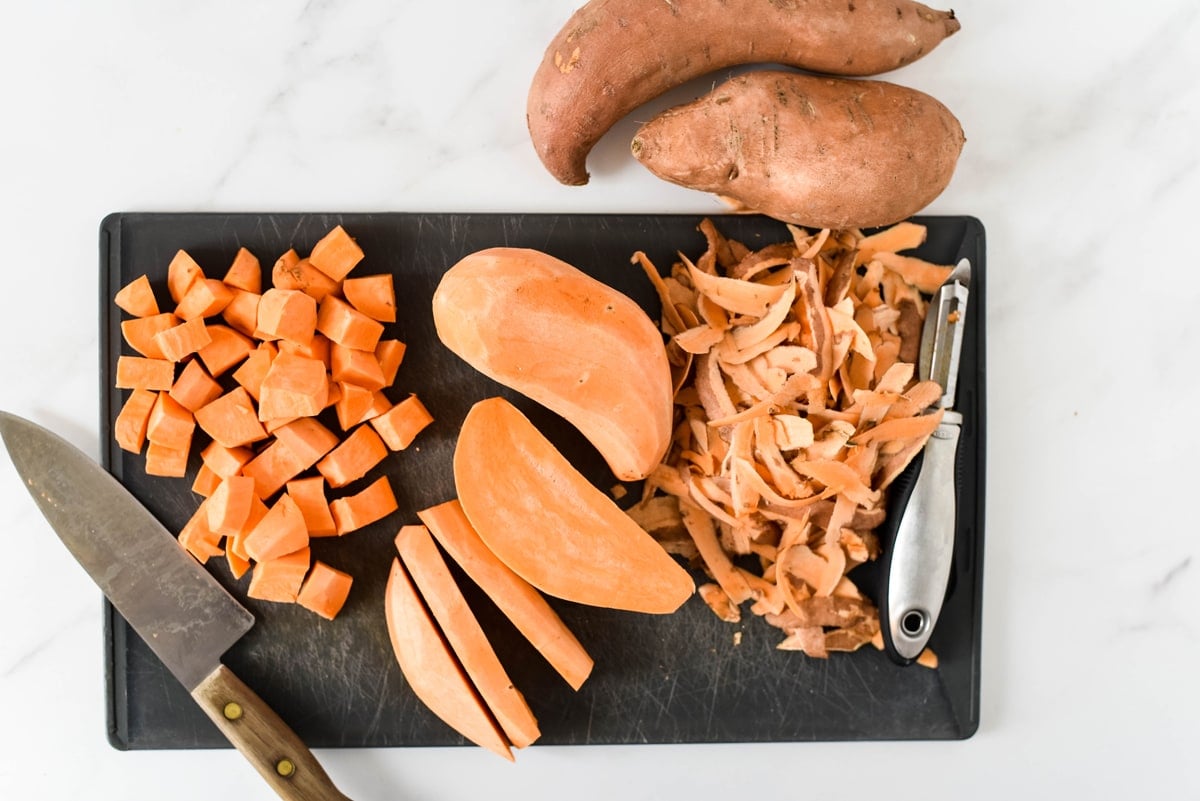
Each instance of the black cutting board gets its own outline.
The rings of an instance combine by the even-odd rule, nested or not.
[[[311,747],[423,746],[461,744],[464,740],[425,709],[410,690],[392,657],[381,600],[399,525],[416,521],[415,510],[453,498],[451,459],[457,427],[474,401],[496,394],[508,396],[598,486],[607,491],[615,483],[598,454],[578,433],[552,414],[480,375],[441,346],[435,335],[429,301],[442,272],[471,251],[500,245],[538,248],[566,261],[631,295],[657,320],[658,299],[630,256],[640,248],[664,271],[679,250],[695,258],[705,247],[697,216],[566,214],[167,214],[123,213],[106,217],[100,229],[102,453],[105,465],[171,530],[179,531],[200,500],[189,489],[199,461],[194,455],[187,480],[154,478],[144,474],[144,457],[119,450],[110,434],[125,393],[112,389],[116,359],[129,351],[120,336],[121,313],[110,301],[121,286],[144,272],[164,301],[166,268],[176,250],[185,248],[212,277],[222,277],[240,246],[258,255],[267,277],[274,260],[291,246],[303,255],[334,225],[343,224],[367,254],[355,274],[394,273],[400,320],[386,332],[409,345],[391,399],[416,391],[437,419],[409,451],[391,455],[367,480],[387,471],[401,509],[380,523],[338,539],[314,541],[314,556],[356,577],[342,615],[330,623],[297,606],[246,599],[247,576],[234,582],[222,558],[210,562],[212,572],[257,617],[255,627],[226,654],[225,662],[275,709]],[[737,626],[721,622],[694,596],[677,614],[659,617],[596,609],[550,600],[595,659],[595,671],[579,693],[573,692],[468,581],[463,587],[507,670],[540,721],[543,744],[662,743],[966,738],[978,729],[983,541],[984,433],[984,231],[971,217],[926,217],[929,239],[917,254],[944,264],[968,256],[974,265],[958,399],[965,421],[961,442],[962,501],[953,584],[931,645],[941,658],[937,670],[896,667],[872,647],[822,660],[774,649],[782,634],[748,613]],[[109,740],[119,749],[197,748],[229,745],[121,617],[107,607],[105,647]],[[719,230],[753,248],[789,238],[784,225],[759,216],[714,217]],[[866,591],[872,589],[867,566],[852,575]]]

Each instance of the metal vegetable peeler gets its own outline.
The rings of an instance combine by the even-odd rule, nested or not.
[[[929,305],[922,334],[918,369],[921,380],[935,380],[944,391],[936,406],[945,410],[943,419],[918,455],[892,484],[889,512],[880,533],[884,553],[882,569],[883,583],[879,597],[882,634],[886,652],[893,661],[903,665],[911,664],[924,650],[938,620],[947,589],[953,558],[958,505],[956,460],[963,415],[954,410],[955,397],[970,280],[970,261],[963,258],[936,292]]]

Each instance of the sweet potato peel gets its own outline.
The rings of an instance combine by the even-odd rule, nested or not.
[[[879,544],[872,530],[884,520],[887,487],[919,451],[940,420],[938,384],[916,380],[914,363],[928,293],[951,269],[896,252],[921,245],[925,228],[909,221],[866,237],[860,230],[808,230],[788,225],[792,240],[754,250],[722,236],[709,219],[699,225],[708,247],[695,261],[682,254],[665,277],[641,251],[632,256],[652,281],[664,307],[661,321],[676,382],[675,435],[665,460],[647,479],[642,498],[628,513],[670,551],[686,556],[709,577],[698,594],[721,620],[739,622],[742,603],[784,633],[777,647],[823,658],[836,651],[853,651],[868,643],[882,648],[878,611],[848,577],[853,568],[878,556]],[[937,664],[929,652],[920,663]]]

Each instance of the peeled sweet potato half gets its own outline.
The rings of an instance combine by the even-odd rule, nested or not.
[[[527,122],[533,144],[545,167],[564,185],[587,184],[586,157],[595,143],[622,117],[665,91],[708,73],[748,63],[777,63],[819,73],[846,76],[867,76],[887,72],[917,60],[961,27],[952,11],[938,11],[911,0],[809,0],[800,3],[772,0],[592,0],[576,11],[549,45],[533,79],[527,102]]]
[[[442,343],[480,372],[544,405],[570,422],[597,448],[619,480],[637,480],[646,477],[666,452],[672,431],[672,380],[662,336],[644,311],[627,296],[566,263],[538,250],[494,247],[468,255],[445,273],[433,297],[433,318]]]
[[[454,475],[460,503],[468,519],[488,548],[515,573],[546,594],[581,604],[656,614],[672,613],[692,595],[695,586],[690,575],[606,495],[579,473],[514,405],[497,396],[474,404],[463,423],[454,455]]]
[[[728,197],[750,210],[805,227],[842,229],[891,225],[918,212],[938,196],[949,183],[965,140],[960,123],[942,103],[919,91],[881,81],[826,78],[776,70],[763,70],[735,77],[695,101],[663,112],[642,126],[631,143],[633,154],[653,173],[675,184]]]

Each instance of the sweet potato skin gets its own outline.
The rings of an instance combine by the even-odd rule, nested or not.
[[[642,0],[591,0],[573,15],[549,45],[533,79],[527,102],[527,123],[537,155],[557,180],[568,185],[587,184],[586,158],[592,147],[610,127],[632,110],[668,90],[707,73],[749,63],[776,63],[825,74],[847,76],[877,75],[911,63],[932,50],[961,26],[952,11],[937,11],[911,0],[674,0],[665,3]]]
[[[466,256],[445,274],[433,297],[434,322],[440,339],[450,350],[486,375],[526,395],[567,419],[599,450],[617,477],[625,481],[642,479],[659,463],[669,444],[672,431],[673,393],[669,366],[661,334],[640,307],[628,297],[570,265],[540,251],[516,248],[492,248]]]
[[[697,100],[663,112],[641,127],[630,146],[635,156],[655,175],[683,186],[724,196],[779,220],[815,228],[850,228],[891,225],[920,211],[943,191],[951,179],[965,140],[960,123],[944,105],[922,92],[882,81],[826,78],[766,69],[735,77]]]

